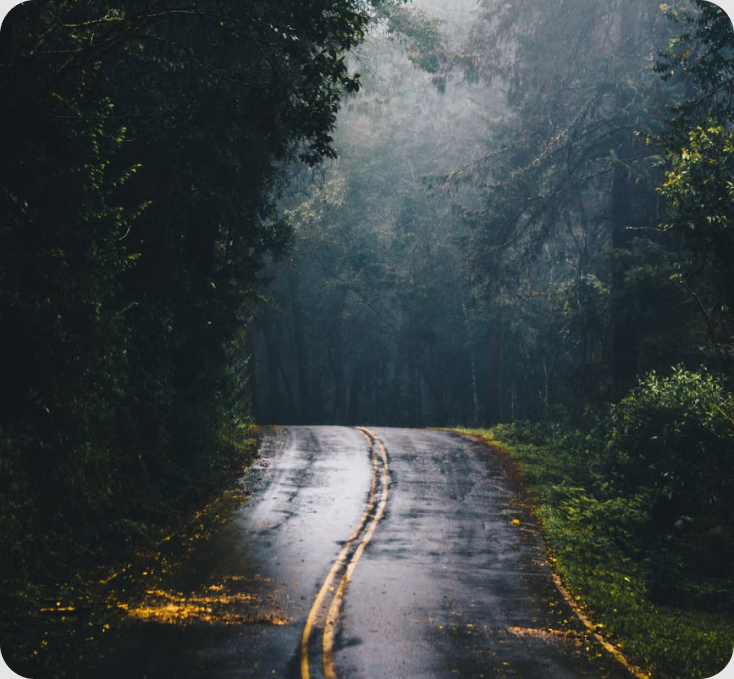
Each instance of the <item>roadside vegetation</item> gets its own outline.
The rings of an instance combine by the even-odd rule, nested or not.
[[[165,486],[146,486],[135,489],[127,503],[119,508],[109,523],[91,521],[82,527],[73,523],[35,534],[35,543],[27,547],[23,557],[36,559],[25,569],[25,578],[6,579],[2,584],[3,617],[1,627],[4,660],[17,674],[34,678],[75,676],[74,672],[102,654],[110,624],[118,624],[127,607],[136,605],[142,592],[153,589],[171,573],[172,566],[183,561],[223,523],[231,519],[232,513],[244,500],[246,490],[238,484],[243,469],[251,463],[257,453],[261,435],[256,425],[239,426],[232,441],[223,441],[217,452],[217,462],[199,473],[180,471],[176,476],[176,485],[167,491]],[[6,537],[13,526],[4,528]]]
[[[652,375],[613,409],[609,418],[588,432],[551,425],[515,424],[459,431],[480,436],[493,446],[499,446],[517,461],[547,543],[551,566],[602,636],[619,647],[628,659],[657,678],[686,679],[715,676],[730,662],[734,633],[734,581],[730,571],[734,542],[730,490],[734,477],[731,453],[734,448],[734,424],[731,420],[732,398],[709,376],[679,370],[665,380]]]
[[[734,543],[732,497],[734,440],[734,32],[727,14],[706,0],[517,0],[413,0],[268,0],[142,1],[127,9],[96,0],[49,0],[21,4],[5,19],[0,37],[0,576],[3,641],[19,610],[36,616],[45,593],[93,565],[124,559],[212,497],[254,451],[257,423],[483,427],[523,463],[562,576],[641,663],[657,667],[662,677],[688,676],[682,668],[716,668],[730,647]]]

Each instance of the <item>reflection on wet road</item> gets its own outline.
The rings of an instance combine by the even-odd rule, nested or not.
[[[364,514],[354,533],[344,545],[321,588],[309,612],[304,629],[301,645],[301,679],[310,679],[310,646],[311,634],[315,625],[322,621],[323,672],[326,679],[336,679],[333,653],[334,647],[334,637],[346,589],[362,555],[384,513],[387,502],[389,470],[386,451],[381,441],[369,429],[359,428],[368,444],[372,461],[372,478],[369,496]],[[378,503],[376,495],[379,474],[381,491]],[[341,574],[338,586],[334,587],[335,578]],[[326,608],[330,597],[332,601]]]
[[[95,666],[94,676],[207,679],[282,677],[290,679],[414,679],[447,677],[552,679],[613,678],[630,676],[591,641],[555,588],[534,521],[501,466],[483,444],[445,432],[380,428],[292,427],[267,430],[259,460],[244,478],[249,499],[210,540],[136,601],[120,604],[128,612],[124,624],[110,633],[109,651]]]

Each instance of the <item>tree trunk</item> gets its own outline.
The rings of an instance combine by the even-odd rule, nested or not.
[[[299,423],[306,424],[312,422],[311,393],[309,375],[309,362],[306,347],[303,318],[303,312],[300,295],[299,275],[296,269],[289,274],[288,287],[291,300],[291,312],[294,353],[298,383],[297,394],[298,398],[297,409]]]

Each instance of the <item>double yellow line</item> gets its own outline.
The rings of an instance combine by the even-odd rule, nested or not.
[[[347,540],[334,563],[315,599],[305,623],[301,641],[301,679],[310,679],[309,656],[310,637],[319,618],[323,618],[322,651],[322,660],[325,679],[336,679],[333,658],[333,642],[342,602],[346,589],[362,553],[372,537],[376,528],[384,513],[388,496],[388,460],[384,445],[376,435],[367,428],[357,427],[368,442],[372,464],[371,486],[367,505],[359,523],[351,537]],[[381,480],[381,490],[379,502],[377,499],[378,485],[378,476]],[[336,589],[331,585],[341,572],[341,577]],[[334,593],[327,610],[326,599],[330,593]]]

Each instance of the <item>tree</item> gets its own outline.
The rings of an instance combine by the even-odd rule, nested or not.
[[[379,4],[356,0],[295,2],[212,0],[176,4],[147,0],[115,9],[95,0],[54,0],[17,6],[4,21],[0,49],[0,345],[5,366],[0,382],[3,549],[18,558],[8,564],[20,582],[31,553],[27,540],[41,542],[63,531],[114,532],[133,520],[142,528],[170,508],[205,493],[216,477],[250,413],[243,389],[244,333],[266,256],[276,256],[291,236],[289,227],[277,214],[276,199],[289,163],[313,166],[333,156],[332,131],[342,96],[359,88],[359,76],[349,69],[344,55],[360,42]],[[41,512],[41,498],[56,500],[59,512]],[[36,552],[54,553],[50,540]]]
[[[730,311],[734,302],[734,247],[732,243],[732,213],[734,190],[731,179],[734,166],[734,138],[730,129],[734,116],[734,65],[731,56],[734,45],[734,31],[726,13],[711,3],[695,0],[691,9],[667,12],[674,25],[683,25],[686,29],[671,41],[655,67],[665,81],[678,81],[685,92],[673,108],[673,114],[666,129],[657,140],[665,155],[665,179],[658,190],[667,202],[667,213],[662,228],[679,239],[681,252],[678,279],[698,306],[703,325],[706,342],[717,354],[731,346],[734,335]],[[726,359],[723,364],[731,371],[731,363]]]
[[[274,305],[261,310],[256,319],[253,354],[255,410],[264,421],[375,422],[414,426],[464,421],[474,417],[471,349],[468,345],[469,286],[462,260],[461,227],[443,191],[431,189],[423,179],[438,171],[460,166],[476,149],[474,130],[481,107],[469,98],[481,99],[487,93],[452,79],[445,82],[445,97],[435,85],[434,75],[410,65],[411,43],[388,34],[376,34],[356,54],[365,87],[341,113],[335,138],[340,159],[310,186],[306,196],[294,196],[289,203],[296,244],[289,258],[273,270],[274,283],[268,290]],[[307,402],[299,395],[308,391]]]
[[[595,2],[546,2],[497,3],[489,1],[481,3],[476,26],[459,60],[470,78],[487,80],[504,89],[509,113],[487,129],[487,151],[481,160],[451,178],[453,182],[483,186],[485,199],[479,209],[465,209],[465,217],[472,230],[470,265],[484,296],[509,295],[517,304],[553,289],[564,279],[595,276],[612,290],[624,285],[609,252],[626,247],[635,232],[654,234],[657,174],[647,161],[651,154],[640,132],[661,113],[668,95],[648,67],[660,41],[665,19],[655,3]],[[612,305],[611,340],[603,357],[616,393],[623,393],[633,382],[638,369],[638,338]]]

